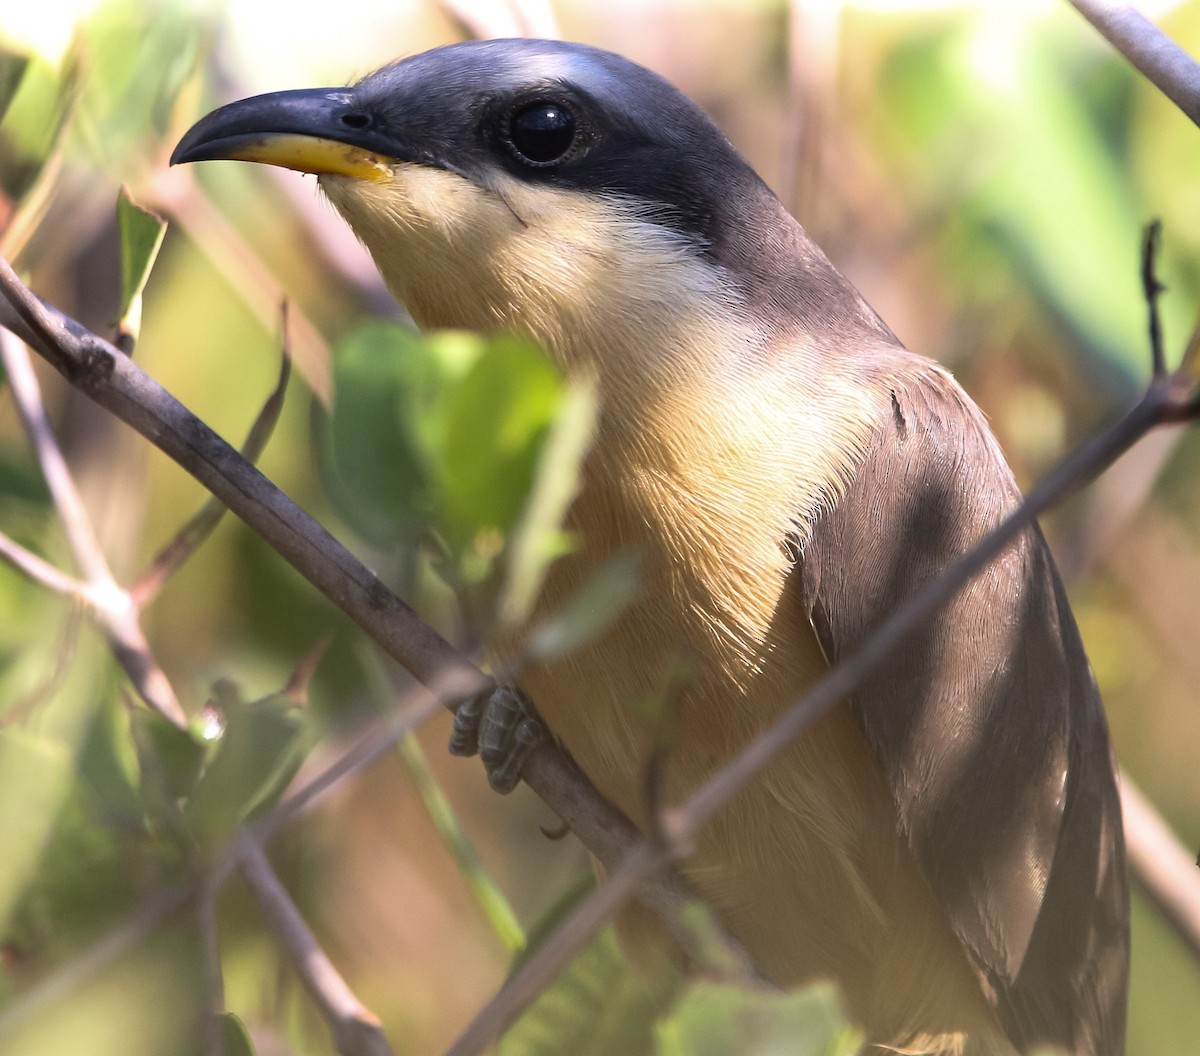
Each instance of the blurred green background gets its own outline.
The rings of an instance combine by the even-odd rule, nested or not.
[[[297,376],[260,467],[460,644],[474,648],[500,602],[520,604],[514,538],[529,524],[523,496],[544,467],[573,443],[562,424],[581,406],[532,350],[453,335],[422,343],[408,333],[367,258],[304,176],[238,164],[168,170],[165,158],[186,127],[210,107],[258,91],[343,83],[392,58],[460,38],[464,27],[435,2],[181,4],[99,0],[32,5],[0,15],[0,243],[36,291],[102,334],[111,332],[122,287],[115,205],[120,185],[170,223],[146,292],[136,360],[223,436],[240,442],[278,373],[280,299],[287,293]],[[908,346],[947,363],[983,407],[1025,487],[1134,398],[1150,364],[1138,270],[1142,226],[1163,219],[1168,355],[1179,356],[1200,304],[1200,132],[1144,82],[1064,3],[611,2],[562,2],[552,6],[562,36],[615,49],[664,73],[707,109]],[[147,816],[144,751],[135,747],[127,693],[102,641],[74,608],[0,563],[0,1020],[181,873],[180,853],[161,817]],[[1200,484],[1200,432],[1156,433],[1046,522],[1103,692],[1120,761],[1193,849],[1200,845]],[[439,1052],[501,982],[510,956],[422,805],[405,762],[396,753],[336,789],[272,844],[273,859],[333,959],[403,1053]],[[187,710],[197,716],[222,678],[250,700],[278,691],[316,640],[333,632],[299,724],[311,767],[404,679],[367,656],[360,634],[249,531],[229,517],[144,613],[144,628]],[[172,1053],[198,1051],[203,968],[195,920],[182,913],[95,976],[52,999],[18,1032],[0,1036],[0,1052]],[[205,497],[200,487],[150,446],[42,370],[51,414],[117,577],[128,583]],[[556,819],[524,788],[505,801],[489,793],[480,766],[445,756],[449,719],[439,715],[419,732],[429,766],[490,873],[528,927],[588,870],[580,847],[542,837]],[[235,879],[219,904],[226,999],[264,1053],[329,1053],[328,1034]],[[1129,1056],[1192,1052],[1200,1029],[1200,966],[1136,899]],[[5,387],[0,387],[0,531],[69,570],[68,550]],[[1200,2],[1152,9],[1176,41],[1200,54]],[[505,5],[478,5],[480,21],[501,29]],[[694,1052],[678,1027],[661,1051]],[[294,761],[291,725],[278,758]]]

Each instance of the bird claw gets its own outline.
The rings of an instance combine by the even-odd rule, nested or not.
[[[484,764],[490,785],[497,792],[508,793],[516,786],[527,758],[545,738],[544,728],[531,703],[515,690],[508,687],[498,686],[463,703],[456,712],[449,748],[451,754],[462,756],[479,755]]]

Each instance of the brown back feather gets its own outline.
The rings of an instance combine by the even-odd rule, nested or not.
[[[1073,618],[1045,541],[1035,524],[865,682],[852,701],[887,775],[902,828],[922,871],[962,942],[1000,1019],[1018,1048],[1055,1043],[1077,1056],[1119,1056],[1124,1047],[1128,961],[1128,899],[1120,810],[1105,717]],[[944,569],[1019,503],[1019,491],[980,413],[948,375],[921,358],[898,352],[885,373],[892,409],[840,501],[816,518],[803,548],[802,574],[806,603],[831,662],[854,648],[892,609]]]

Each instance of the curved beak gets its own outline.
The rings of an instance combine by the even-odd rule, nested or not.
[[[280,166],[308,173],[342,175],[379,181],[389,179],[397,148],[375,130],[370,116],[356,105],[353,89],[335,89],[304,89],[259,95],[223,106],[201,119],[183,137],[170,157],[170,165],[209,160],[240,160]]]

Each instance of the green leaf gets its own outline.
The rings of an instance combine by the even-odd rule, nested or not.
[[[127,171],[131,154],[141,151],[168,131],[171,109],[181,88],[193,74],[206,45],[207,20],[188,4],[154,4],[104,3],[78,28],[73,48],[89,70],[86,88],[80,101],[79,132],[90,151],[102,167],[120,166]]]
[[[4,164],[0,169],[0,185],[13,200],[20,201],[30,192],[49,160],[59,149],[64,131],[75,108],[79,92],[79,70],[70,64],[60,73],[42,58],[34,56],[27,63],[15,90],[6,103],[0,145],[3,149]]]
[[[514,627],[527,618],[542,586],[550,564],[571,549],[571,539],[561,531],[568,508],[578,493],[583,462],[591,445],[599,410],[597,386],[591,380],[570,382],[559,403],[547,437],[539,453],[532,491],[510,541],[504,591],[498,604],[501,622]]]
[[[118,196],[116,211],[121,253],[121,288],[118,317],[120,330],[136,339],[140,330],[142,293],[161,246],[167,225],[160,216],[136,203],[123,185]]]
[[[434,445],[431,439],[448,386],[464,368],[458,355],[446,345],[427,341],[411,330],[394,324],[375,323],[357,330],[338,347],[335,357],[335,397],[328,442],[323,463],[324,482],[340,514],[360,533],[379,544],[413,540],[428,525],[434,506]]]
[[[471,566],[471,557],[481,556],[479,546],[489,535],[505,536],[513,527],[530,491],[540,442],[554,416],[562,381],[544,353],[530,343],[505,336],[490,340],[486,349],[460,383],[448,395],[439,459],[440,529],[452,548],[468,559],[462,571],[468,579],[482,579],[490,570],[490,561]]]
[[[223,1056],[256,1056],[254,1047],[248,1032],[239,1017],[230,1012],[220,1013]]]
[[[566,654],[601,635],[610,628],[622,612],[637,596],[640,586],[639,574],[640,558],[635,552],[624,552],[606,562],[567,603],[564,608],[534,628],[527,646],[530,659],[551,660]]]
[[[7,110],[16,94],[29,62],[29,57],[0,46],[0,121],[2,121]]]
[[[699,983],[678,1003],[672,1015],[659,1024],[657,1056],[793,1056],[851,1056],[859,1051],[863,1040],[860,1032],[846,1025],[835,986],[823,983],[791,993],[757,990],[729,984]]]
[[[306,755],[308,740],[300,711],[284,696],[271,696],[247,705],[229,682],[214,687],[216,702],[225,715],[226,725],[216,751],[184,807],[184,818],[202,850],[213,852],[225,843],[241,824],[276,803]]]
[[[577,1056],[632,1056],[652,1052],[656,1021],[662,1002],[633,971],[619,950],[613,930],[608,927],[572,961],[497,1044],[497,1056],[561,1056],[564,1052]]]
[[[166,792],[176,799],[181,799],[190,793],[199,777],[210,746],[190,730],[181,729],[156,712],[138,709],[131,716],[133,735],[142,752],[150,752],[166,784]]]

